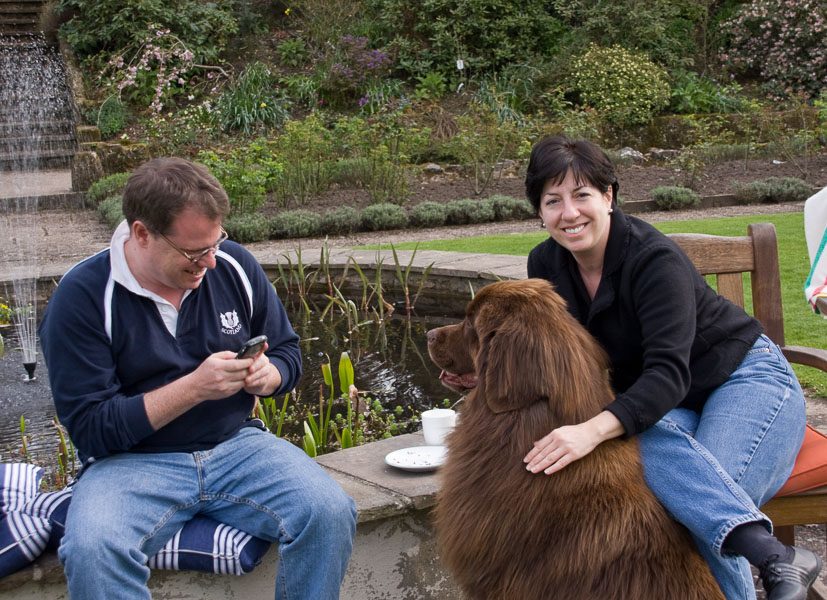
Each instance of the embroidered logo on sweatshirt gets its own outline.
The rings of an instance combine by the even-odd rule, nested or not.
[[[221,313],[219,315],[222,325],[221,330],[223,333],[232,335],[238,333],[241,328],[237,314],[235,310],[229,312]]]

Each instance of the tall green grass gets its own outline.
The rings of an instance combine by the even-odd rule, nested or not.
[[[744,216],[655,223],[655,227],[665,233],[699,233],[715,235],[737,236],[746,235],[748,224],[768,221],[774,224],[778,238],[783,308],[786,340],[787,344],[827,349],[827,321],[814,314],[806,301],[803,290],[810,267],[804,234],[803,213],[794,213]],[[547,238],[547,232],[473,237],[458,239],[426,241],[417,243],[419,251],[430,250],[517,255],[527,255],[533,247]],[[827,375],[815,369],[794,365],[795,371],[802,383],[813,394],[827,398]],[[395,244],[396,249],[414,249],[416,243]],[[748,280],[744,298],[748,305],[752,302]]]

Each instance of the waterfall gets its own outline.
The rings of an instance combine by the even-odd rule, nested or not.
[[[54,47],[48,46],[44,34],[7,35],[0,33],[0,179],[3,189],[0,198],[0,252],[11,267],[11,290],[5,284],[5,296],[14,312],[13,319],[16,338],[8,341],[7,348],[20,349],[28,379],[33,380],[36,363],[37,345],[36,331],[37,315],[38,240],[40,230],[38,212],[38,172],[44,169],[67,166],[66,140],[74,141],[72,113],[63,65]]]

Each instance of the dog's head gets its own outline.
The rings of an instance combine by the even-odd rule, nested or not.
[[[520,409],[541,400],[548,401],[562,423],[583,421],[598,413],[611,400],[607,376],[607,357],[597,343],[568,312],[564,301],[546,280],[531,279],[493,283],[483,288],[468,305],[465,318],[461,323],[428,331],[429,353],[434,363],[445,371],[441,377],[447,386],[464,393],[476,383],[478,387],[476,398],[485,400],[492,411],[496,413]]]

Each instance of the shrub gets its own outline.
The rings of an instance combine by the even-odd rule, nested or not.
[[[671,99],[670,108],[672,112],[679,114],[714,113],[726,113],[738,111],[744,103],[740,96],[741,88],[732,78],[724,87],[712,77],[705,76],[689,71],[679,71],[674,76],[671,86]]]
[[[515,198],[510,196],[498,195],[492,195],[484,200],[490,203],[495,215],[495,220],[499,221],[514,220],[529,218],[535,216],[535,212],[529,201],[524,198]]]
[[[250,214],[242,214],[232,215],[225,220],[223,225],[230,239],[239,243],[246,243],[263,241],[269,239],[271,227],[270,219],[259,213],[252,213]]]
[[[694,59],[698,50],[696,43],[708,27],[704,21],[712,10],[711,3],[686,3],[669,0],[665,1],[641,2],[637,0],[597,0],[581,1],[555,0],[553,4],[556,16],[575,29],[575,33],[567,43],[566,48],[582,47],[591,42],[607,47],[616,44],[644,52],[656,62],[672,69],[687,65],[688,60]],[[715,3],[716,10],[720,3]]]
[[[343,154],[365,160],[352,164],[358,165],[361,184],[369,193],[373,203],[392,201],[400,205],[406,203],[409,193],[407,182],[407,174],[408,166],[422,150],[427,142],[430,131],[426,128],[419,128],[406,121],[400,112],[381,114],[364,119],[357,117],[343,117],[336,122],[334,133]]]
[[[366,207],[361,213],[361,217],[360,221],[362,229],[369,231],[375,231],[404,228],[408,225],[409,219],[405,210],[400,206],[390,203],[379,203]]]
[[[278,82],[284,89],[288,96],[295,102],[307,108],[312,109],[319,107],[323,102],[319,99],[319,82],[315,77],[301,73],[296,73],[280,77]]]
[[[271,235],[275,238],[297,238],[318,236],[321,232],[321,224],[322,220],[321,216],[316,213],[305,210],[292,210],[279,213],[271,218]]]
[[[564,35],[564,26],[547,11],[548,3],[541,0],[525,0],[518,2],[503,0],[464,0],[460,1],[430,0],[415,3],[408,0],[366,0],[362,5],[366,13],[372,15],[374,31],[379,34],[398,58],[399,69],[416,76],[422,76],[433,70],[441,70],[447,75],[456,73],[456,59],[463,58],[465,68],[472,69],[474,73],[497,70],[508,64],[523,61],[532,56],[542,54],[550,55]]]
[[[92,125],[96,125],[100,130],[103,139],[111,138],[125,129],[129,119],[129,112],[125,105],[116,97],[113,96],[106,99],[99,107],[84,111],[84,116],[88,123]]]
[[[804,181],[793,177],[770,177],[766,179],[736,186],[735,194],[744,201],[752,203],[767,202],[788,202],[803,201],[813,194],[813,187]]]
[[[670,92],[666,72],[642,55],[633,53],[619,46],[602,48],[592,44],[587,52],[574,62],[570,85],[580,96],[583,102],[604,114],[608,121],[622,125],[630,125],[648,122],[658,112],[668,105]]]
[[[232,14],[232,2],[228,0],[205,2],[198,0],[143,0],[139,3],[132,0],[60,0],[60,11],[62,15],[70,15],[70,19],[61,26],[60,33],[81,57],[88,57],[103,52],[122,53],[139,48],[151,23],[167,28],[193,52],[197,62],[210,62],[217,59],[229,39],[237,30],[237,24]]]
[[[444,205],[437,202],[430,201],[426,201],[420,203],[413,207],[410,217],[411,224],[417,227],[438,227],[444,225],[446,220],[446,209]]]
[[[827,22],[823,0],[787,0],[780,5],[776,0],[752,0],[739,7],[734,17],[723,24],[722,29],[729,34],[729,50],[722,54],[722,59],[732,66],[758,72],[765,81],[764,88],[775,97],[785,97],[793,93],[803,93],[811,97],[817,96],[827,85],[827,53],[824,46],[827,35]]]
[[[144,0],[137,2],[126,0],[60,0],[60,10],[71,17],[60,29],[61,35],[84,60],[88,72],[96,72],[100,81],[125,95],[126,99],[143,106],[151,105],[157,113],[177,94],[193,95],[203,83],[216,77],[216,70],[206,67],[217,60],[225,48],[229,37],[237,32],[237,23],[232,14],[232,0],[205,2],[197,0]],[[206,77],[191,78],[196,73],[204,73]]]
[[[122,202],[123,198],[122,194],[114,194],[107,197],[99,203],[97,209],[102,220],[113,230],[117,227],[120,222],[125,219],[122,208]]]
[[[244,149],[236,149],[225,155],[221,155],[211,150],[199,152],[198,161],[205,165],[223,186],[229,197],[232,211],[241,214],[248,212],[253,212],[265,202],[265,185],[268,179],[268,172],[261,168],[244,153]]]
[[[349,187],[353,188],[364,187],[371,181],[371,162],[368,158],[362,157],[341,158],[336,162],[332,177],[332,182],[337,184],[342,187]]]
[[[524,139],[524,134],[518,123],[510,120],[500,121],[497,113],[488,106],[474,105],[468,114],[457,118],[458,131],[445,145],[462,163],[473,168],[472,184],[474,193],[480,195],[494,179],[497,166],[502,157],[515,155]]]
[[[315,114],[311,114],[301,121],[292,120],[285,123],[283,132],[274,142],[275,152],[284,165],[284,170],[274,183],[274,189],[284,201],[283,206],[289,198],[301,205],[305,204],[311,196],[323,194],[331,185],[334,167],[333,136],[323,122]]]
[[[358,210],[349,206],[343,206],[333,210],[325,212],[322,216],[321,225],[321,230],[322,234],[341,235],[352,233],[359,231],[361,223],[361,218]]]
[[[190,155],[205,147],[212,145],[210,141],[220,134],[213,123],[212,108],[209,100],[197,105],[189,106],[177,111],[168,113],[163,116],[151,111],[145,118],[140,118],[139,122],[144,130],[143,142],[147,144],[152,150],[152,155],[183,156]]]
[[[267,66],[260,62],[254,62],[246,67],[237,80],[224,89],[217,102],[214,113],[214,120],[226,131],[240,131],[249,134],[260,128],[272,128],[280,126],[289,116],[290,103],[286,96],[277,89],[276,78]]]
[[[336,45],[332,60],[334,61],[327,70],[321,83],[321,88],[326,98],[337,101],[347,97],[355,97],[361,90],[388,73],[390,59],[387,54],[379,50],[368,48],[368,39],[364,37],[356,37],[352,35],[346,35],[341,37]]]
[[[446,206],[446,224],[451,225],[461,225],[490,222],[495,220],[495,212],[493,206],[489,203],[478,200],[468,198],[466,199],[456,200],[449,202]]]
[[[414,98],[418,100],[438,100],[444,96],[447,91],[447,84],[445,76],[440,71],[431,71],[424,75],[420,76],[416,76],[417,84],[414,94]]]
[[[103,200],[110,196],[121,194],[131,173],[126,172],[122,173],[118,173],[104,177],[93,183],[90,187],[85,196],[87,205],[93,208],[97,207],[101,204]]]
[[[701,199],[700,195],[692,189],[680,186],[660,186],[653,189],[650,193],[658,208],[662,210],[674,210],[695,207],[700,203]]]
[[[307,57],[308,49],[303,40],[298,38],[294,39],[288,39],[282,42],[278,45],[276,50],[280,57],[282,63],[286,64],[295,68],[301,66],[305,61]]]

